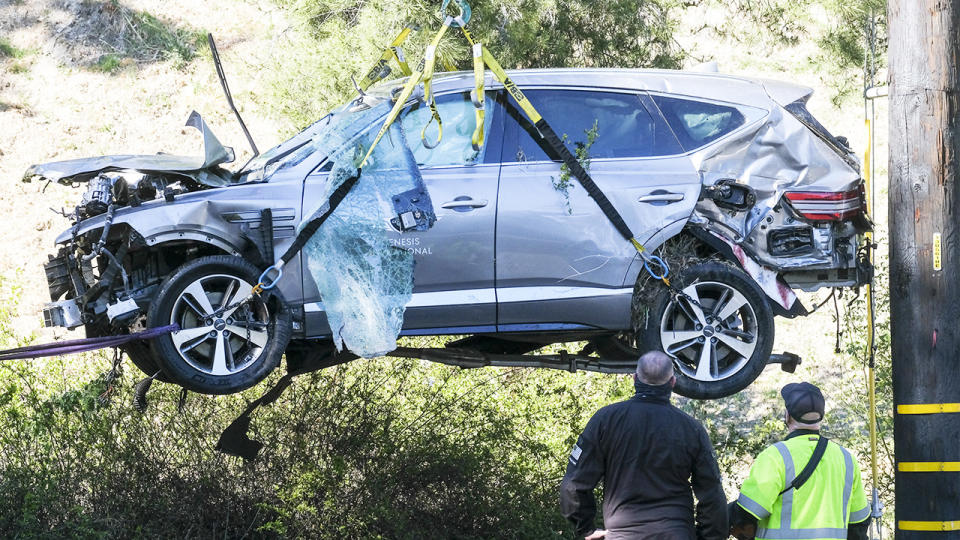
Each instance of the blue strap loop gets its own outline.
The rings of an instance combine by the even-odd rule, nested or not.
[[[274,288],[282,276],[283,274],[283,270],[275,265],[271,265],[259,276],[259,287],[263,290],[268,290]],[[275,276],[269,281],[271,272],[275,272]]]
[[[645,257],[644,258],[644,267],[651,277],[658,280],[663,280],[667,278],[669,274],[669,268],[666,262],[656,255],[650,255]],[[658,274],[651,266],[651,262],[654,265],[659,267],[662,273]]]

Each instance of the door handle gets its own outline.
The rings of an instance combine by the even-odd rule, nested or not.
[[[488,200],[475,200],[466,196],[460,196],[451,201],[441,204],[441,208],[448,209],[479,208],[484,207],[488,204]]]
[[[684,199],[685,195],[682,193],[673,193],[665,192],[663,193],[654,193],[642,196],[637,199],[638,202],[647,203],[658,202],[669,203],[678,202]]]

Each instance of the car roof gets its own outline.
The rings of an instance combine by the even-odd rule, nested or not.
[[[529,69],[507,70],[508,75],[521,87],[551,86],[642,90],[688,96],[697,98],[731,102],[767,108],[771,99],[782,106],[798,100],[805,100],[814,92],[811,88],[787,82],[697,71],[654,69],[576,68],[550,68],[546,69]],[[473,71],[437,73],[433,79],[434,91],[438,93],[461,90],[470,90],[475,86]],[[488,89],[503,87],[487,70],[485,85]],[[383,82],[377,90],[387,90],[403,83],[405,79]]]

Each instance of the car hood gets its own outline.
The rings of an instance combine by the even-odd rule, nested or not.
[[[229,183],[230,173],[218,168],[220,164],[233,162],[234,158],[233,149],[222,145],[198,113],[192,111],[185,125],[196,129],[202,133],[204,148],[203,156],[182,156],[166,154],[146,155],[116,155],[74,159],[33,165],[27,169],[23,177],[23,182],[29,182],[35,178],[67,184],[86,181],[102,172],[132,170],[147,173],[172,173],[192,178],[201,184],[213,187],[220,187]]]

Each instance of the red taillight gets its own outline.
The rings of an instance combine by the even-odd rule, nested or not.
[[[865,211],[862,186],[856,189],[844,192],[786,192],[785,196],[795,210],[805,218],[816,221],[841,221]]]

